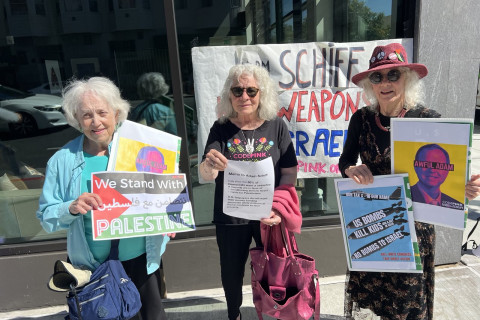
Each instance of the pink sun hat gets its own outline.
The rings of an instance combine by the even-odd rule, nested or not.
[[[422,64],[413,63],[409,63],[405,49],[400,43],[392,43],[384,46],[378,46],[374,49],[371,57],[369,61],[369,70],[359,73],[352,77],[352,80],[357,86],[360,81],[366,77],[372,72],[395,67],[406,67],[416,71],[420,78],[425,77],[428,73],[426,66]]]

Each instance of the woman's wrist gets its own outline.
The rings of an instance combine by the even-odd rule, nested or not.
[[[70,214],[70,215],[75,216],[79,215],[77,214],[79,213],[73,213],[71,209],[71,205],[72,207],[71,203],[68,208],[68,210]]]
[[[213,166],[209,165],[208,164],[207,160],[204,160],[202,163],[204,173],[209,176],[214,174],[214,170],[215,170]]]
[[[354,166],[349,165],[349,166],[346,167],[344,171],[345,175],[348,176],[349,176],[350,169]]]

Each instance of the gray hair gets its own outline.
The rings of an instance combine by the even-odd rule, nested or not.
[[[141,75],[137,81],[137,92],[140,98],[144,100],[154,100],[159,98],[167,93],[169,89],[169,85],[166,83],[164,78],[162,74],[157,72],[148,72],[150,73],[145,73]]]
[[[398,68],[405,76],[405,106],[407,110],[408,110],[418,105],[423,105],[424,103],[425,91],[423,82],[415,71],[409,68],[405,67],[400,67]],[[378,105],[378,101],[373,90],[372,84],[370,82],[368,77],[366,77],[359,82],[358,86],[363,88],[365,94],[367,98],[371,103],[370,108],[376,110]]]
[[[256,65],[248,64],[241,65],[236,65],[230,68],[228,77],[225,81],[220,97],[220,101],[217,105],[217,113],[219,116],[219,122],[224,123],[229,118],[234,118],[238,115],[233,108],[230,98],[230,90],[235,81],[237,83],[242,75],[253,76],[257,83],[257,85],[260,90],[260,99],[258,109],[257,108],[258,117],[264,120],[273,120],[277,115],[279,107],[277,91],[275,89],[275,84],[268,72],[265,68]]]
[[[122,98],[119,88],[109,79],[104,77],[93,77],[86,80],[85,79],[79,80],[75,79],[69,82],[62,92],[63,100],[63,108],[67,122],[73,127],[80,131],[82,130],[75,115],[82,103],[83,96],[87,93],[91,93],[97,97],[104,99],[107,103],[117,114],[117,119],[119,123],[123,122],[127,117],[130,108],[130,104]]]

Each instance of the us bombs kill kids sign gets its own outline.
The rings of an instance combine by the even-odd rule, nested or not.
[[[185,174],[160,174],[141,172],[98,172],[92,174],[92,192],[97,194],[101,197],[103,205],[96,210],[92,210],[92,227],[94,240],[102,240],[144,236],[191,231],[195,229],[194,219],[187,189]]]
[[[408,188],[408,174],[398,175],[376,176],[373,184],[367,185],[358,185],[351,179],[339,179],[335,181],[347,257],[348,266],[351,271],[371,271],[404,272],[416,273],[422,271],[414,223],[412,208],[412,203],[409,196],[410,192]]]

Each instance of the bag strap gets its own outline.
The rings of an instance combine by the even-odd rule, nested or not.
[[[467,237],[467,238],[466,242],[462,245],[462,251],[467,251],[467,245],[469,241],[473,242],[472,250],[477,248],[477,242],[476,244],[475,240],[468,240],[471,235],[472,235],[476,228],[479,223],[480,219],[480,217],[478,217],[476,222],[475,224],[469,233]]]
[[[313,275],[313,280],[315,283],[315,303],[314,320],[319,320],[320,318],[320,289],[318,275],[316,274]]]
[[[119,242],[121,240],[117,239],[113,239],[112,241],[111,239],[111,246],[110,253],[108,257],[108,260],[118,260],[119,258],[119,248],[118,250]]]
[[[283,221],[278,226],[281,230],[283,242],[285,248],[288,256],[295,260],[294,253],[298,252],[297,245],[295,240],[294,237],[290,236],[290,234]],[[265,237],[266,240],[264,246],[264,253],[266,257],[269,244],[272,242],[273,234],[273,228],[278,227],[276,226],[271,226],[267,228],[267,229]]]
[[[282,220],[279,227],[281,228],[281,231],[284,245],[286,249],[288,255],[292,258],[294,258],[294,251],[291,238],[287,228],[283,221],[284,220]]]
[[[75,301],[77,309],[78,316],[78,320],[83,320],[83,318],[81,314],[81,305],[80,305],[76,289],[75,285],[72,283],[71,282],[70,287],[71,293],[74,295],[75,299]]]

